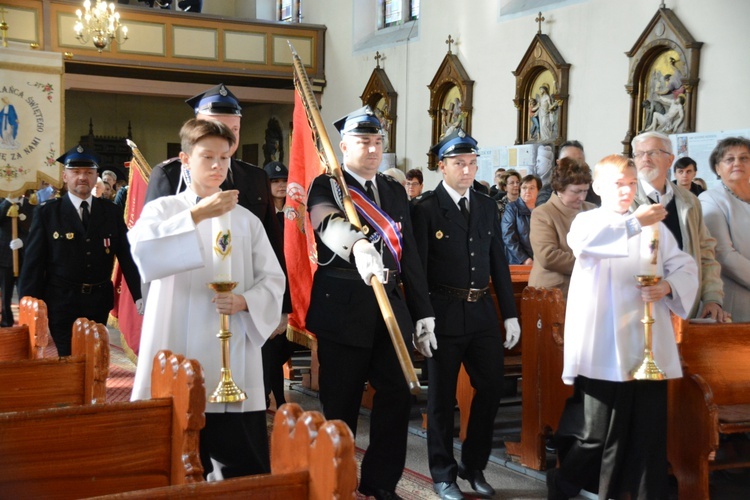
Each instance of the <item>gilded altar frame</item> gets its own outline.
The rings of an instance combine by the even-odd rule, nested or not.
[[[471,124],[473,100],[473,87],[474,81],[470,79],[457,55],[454,54],[449,50],[428,87],[430,91],[430,107],[428,111],[432,122],[431,145],[437,144],[446,133],[457,127],[462,128],[467,134],[471,135]],[[428,152],[428,170],[437,170],[437,158]]]
[[[517,136],[514,144],[540,143],[551,144],[556,148],[567,140],[567,123],[569,92],[569,66],[549,37],[541,33],[537,33],[520,62],[516,70],[512,72],[516,79],[516,89],[514,103],[517,110]]]
[[[363,105],[369,105],[373,110],[381,122],[384,134],[384,153],[395,153],[396,149],[397,101],[398,95],[391,83],[384,69],[378,65],[373,71],[367,84],[361,96],[360,97]]]
[[[629,59],[628,81],[625,86],[630,99],[629,125],[623,142],[623,154],[630,155],[632,138],[647,129],[669,134],[691,132],[695,131],[700,53],[703,42],[696,41],[671,9],[661,7],[654,15],[630,51],[625,52]]]

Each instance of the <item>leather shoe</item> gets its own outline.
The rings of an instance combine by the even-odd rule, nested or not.
[[[403,500],[394,492],[379,488],[374,488],[364,485],[359,485],[359,492],[363,495],[369,497],[373,497],[377,500]]]
[[[436,482],[434,485],[434,490],[439,496],[442,500],[464,500],[465,498],[454,480],[451,482]]]
[[[473,490],[482,495],[490,497],[495,494],[494,488],[487,483],[481,470],[473,470],[467,469],[461,462],[458,466],[458,476],[468,481],[470,484]]]

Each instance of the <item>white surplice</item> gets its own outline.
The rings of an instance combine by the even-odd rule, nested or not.
[[[136,224],[128,234],[134,259],[145,283],[151,282],[147,299],[142,331],[139,357],[131,400],[150,399],[150,379],[153,356],[162,348],[200,361],[204,372],[206,392],[210,395],[218,385],[221,367],[220,341],[216,336],[219,330],[219,316],[211,299],[215,293],[206,285],[214,280],[211,218],[195,225],[188,210],[196,204],[196,193],[188,189],[179,194],[160,198],[147,204]],[[230,362],[233,378],[248,397],[243,403],[215,404],[207,403],[206,412],[242,412],[266,410],[261,347],[279,323],[285,284],[284,275],[259,219],[243,207],[238,206],[230,212],[232,242],[231,265],[232,280],[238,283],[233,293],[244,295],[249,310],[230,315]]]
[[[630,372],[643,360],[644,344],[644,326],[641,322],[644,312],[644,305],[634,276],[639,274],[641,237],[643,233],[628,237],[626,216],[602,208],[578,214],[572,224],[567,240],[576,258],[569,289],[565,319],[565,329],[563,382],[571,385],[578,374],[593,379],[612,381],[631,381]],[[666,374],[667,378],[680,378],[682,373],[669,310],[684,318],[689,312],[699,288],[697,268],[694,258],[681,250],[666,225],[660,222],[659,256],[657,273],[669,282],[673,294],[653,304],[653,351],[655,362]]]

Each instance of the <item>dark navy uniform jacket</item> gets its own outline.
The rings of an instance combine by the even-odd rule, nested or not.
[[[496,292],[503,320],[517,317],[509,269],[505,258],[496,201],[486,195],[472,191],[469,204],[470,220],[469,225],[441,182],[435,190],[424,194],[412,209],[414,234],[430,289],[432,301],[436,314],[436,333],[442,335],[464,335],[495,328],[500,333],[498,318],[491,295],[485,294],[478,302],[469,302],[436,292],[435,288],[440,285],[461,289],[481,289],[489,286],[490,278]]]
[[[111,277],[116,256],[135,301],[141,298],[141,280],[136,266],[132,258],[122,209],[110,201],[93,197],[88,231],[84,231],[80,217],[68,195],[59,198],[50,200],[37,207],[25,247],[26,253],[19,281],[20,296],[32,296],[46,301],[51,319],[56,308],[66,309],[75,306],[75,301],[71,302],[70,290],[77,290],[79,295],[82,285],[95,285],[85,292],[87,303],[105,314],[113,307],[114,295]]]
[[[373,291],[360,277],[354,264],[339,257],[323,244],[316,231],[316,238],[319,266],[314,277],[310,303],[306,320],[307,329],[319,336],[347,345],[371,348],[377,330],[384,328],[382,316]],[[405,190],[398,182],[380,173],[375,180],[380,200],[380,207],[396,222],[401,224],[403,244],[400,278],[404,285],[406,295],[393,279],[384,286],[405,341],[409,345],[415,321],[427,317],[434,317],[426,287],[426,283],[412,232],[409,203]],[[308,197],[308,209],[322,202],[336,206],[330,175],[322,175],[313,180]],[[395,260],[387,248],[383,248],[382,254],[384,266],[392,271],[397,269]],[[348,173],[344,172],[346,184],[365,192],[364,188]],[[368,226],[368,235],[375,231]],[[379,248],[383,243],[378,243],[375,248]]]

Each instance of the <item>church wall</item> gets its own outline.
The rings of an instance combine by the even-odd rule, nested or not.
[[[515,94],[515,79],[510,72],[516,68],[537,31],[534,13],[500,23],[498,0],[475,0],[463,3],[440,0],[422,2],[419,35],[407,43],[374,47],[360,53],[352,52],[353,40],[361,38],[362,18],[353,19],[353,5],[366,0],[305,0],[305,22],[326,25],[326,71],[327,83],[322,102],[322,117],[327,124],[361,105],[360,96],[375,65],[375,50],[386,56],[381,62],[398,94],[398,108],[396,150],[399,166],[405,169],[425,166],[430,142],[429,92],[427,88],[447,51],[445,41],[449,34],[457,41],[453,46],[469,76],[475,81],[472,126],[472,135],[485,147],[512,145],[516,137],[517,113],[512,101]],[[605,155],[623,151],[622,141],[628,128],[629,97],[625,90],[628,76],[628,59],[625,53],[631,49],[660,5],[652,0],[591,0],[543,12],[542,32],[549,35],[566,61],[571,64],[568,138],[581,140],[586,148],[587,157],[592,164]],[[680,19],[696,40],[703,42],[697,104],[696,132],[748,127],[747,108],[739,92],[750,84],[750,65],[737,62],[737,55],[750,44],[750,32],[745,28],[750,15],[750,3],[730,0],[673,0],[666,3]],[[432,187],[440,180],[436,173],[426,176],[426,186]],[[329,124],[328,131],[334,145],[339,141],[334,129]]]
[[[194,115],[182,98],[155,97],[100,93],[68,90],[66,94],[66,112],[65,145],[76,145],[82,135],[88,135],[90,118],[93,122],[94,134],[98,136],[126,137],[128,129],[128,124],[130,120],[133,140],[152,166],[167,158],[167,143],[179,143],[179,131],[182,124]],[[283,161],[288,163],[288,137],[292,111],[290,105],[258,104],[243,108],[239,156],[244,144],[258,144],[259,162],[263,161],[262,146],[264,141],[266,124],[272,116],[279,120],[284,136],[285,157]]]

